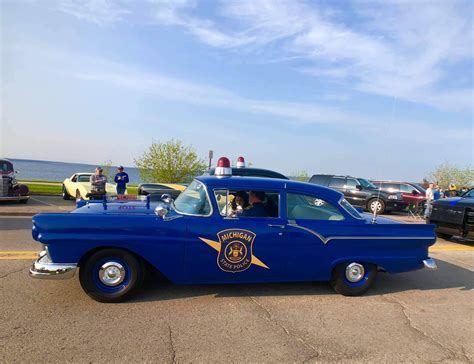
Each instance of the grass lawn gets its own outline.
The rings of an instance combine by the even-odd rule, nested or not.
[[[32,184],[24,183],[28,185],[30,192],[30,194],[43,194],[56,195],[60,195],[62,192],[62,185],[60,184],[56,185],[46,184],[40,184],[38,183]]]

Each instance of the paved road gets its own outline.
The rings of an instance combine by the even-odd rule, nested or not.
[[[225,286],[178,286],[150,281],[132,302],[117,304],[101,304],[91,300],[83,292],[77,279],[62,281],[43,281],[30,279],[26,273],[31,263],[29,255],[40,247],[30,239],[31,218],[0,218],[0,362],[27,361],[120,361],[201,362],[244,361],[249,362],[385,361],[441,361],[474,362],[474,356],[474,244],[439,241],[432,250],[432,256],[437,259],[439,269],[435,271],[420,271],[396,275],[381,274],[374,288],[366,296],[351,298],[337,295],[324,283],[266,284]],[[28,252],[24,256],[5,252]]]

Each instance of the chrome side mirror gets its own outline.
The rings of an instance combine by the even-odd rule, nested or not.
[[[156,207],[154,211],[157,216],[163,217],[167,215],[169,211],[168,210],[165,206],[160,205]]]
[[[164,202],[169,205],[170,205],[173,200],[172,196],[170,194],[164,193],[166,194],[162,194],[161,199]]]

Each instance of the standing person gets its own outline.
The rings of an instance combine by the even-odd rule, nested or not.
[[[95,169],[95,174],[91,175],[90,179],[91,187],[91,191],[88,195],[88,197],[93,198],[100,198],[106,194],[106,189],[107,177],[103,174],[103,170],[100,166]]]
[[[114,180],[116,184],[117,184],[116,189],[118,195],[125,194],[126,190],[126,186],[129,181],[129,177],[127,173],[124,172],[124,166],[120,166],[117,168],[118,172],[115,176]]]
[[[428,188],[426,191],[426,206],[424,214],[425,219],[428,219],[431,213],[431,205],[434,199],[434,184],[432,183],[430,183]]]
[[[441,198],[441,191],[439,186],[437,184],[433,192],[434,201],[435,200],[437,200]]]

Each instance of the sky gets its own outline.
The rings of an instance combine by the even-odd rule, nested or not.
[[[130,167],[151,143],[177,139],[194,148],[203,160],[211,149],[216,157],[226,156],[234,161],[242,155],[256,167],[272,169],[288,175],[300,172],[346,174],[360,177],[401,180],[420,180],[445,161],[461,166],[473,165],[474,156],[474,1],[382,1],[178,0],[120,1],[94,0],[22,1],[4,0],[0,2],[1,99],[0,155],[8,157],[98,164],[107,160]]]

